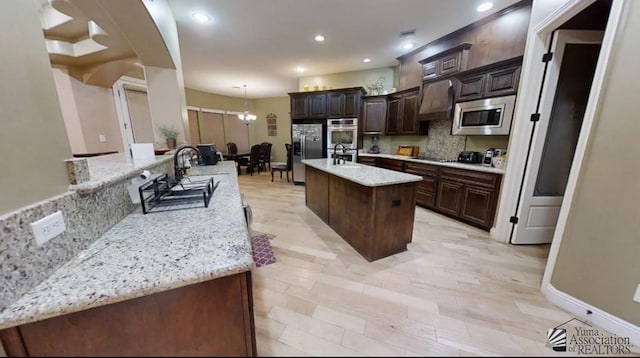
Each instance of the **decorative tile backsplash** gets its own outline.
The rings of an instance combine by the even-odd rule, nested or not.
[[[54,271],[84,249],[139,206],[132,203],[127,190],[130,178],[135,177],[137,173],[133,173],[129,176],[115,181],[87,194],[80,194],[76,191],[70,191],[0,217],[1,232],[0,241],[0,310],[37,285]],[[41,246],[36,245],[31,228],[29,224],[59,210],[63,213],[66,229],[64,233]],[[153,172],[170,173],[172,163],[165,161],[148,169]]]

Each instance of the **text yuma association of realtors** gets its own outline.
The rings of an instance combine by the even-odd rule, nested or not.
[[[574,352],[586,354],[630,354],[632,346],[629,337],[608,336],[604,336],[596,329],[588,329],[577,327],[575,327],[575,334],[571,336],[568,342]]]

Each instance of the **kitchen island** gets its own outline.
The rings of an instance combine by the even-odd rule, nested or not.
[[[412,241],[413,226],[415,209],[416,183],[422,180],[420,176],[353,163],[335,165],[331,159],[302,160],[306,166],[305,201],[307,206],[368,261],[374,261],[406,250],[407,244]]]
[[[105,355],[111,356],[206,355],[211,356],[230,355],[255,356],[255,334],[252,311],[251,272],[254,264],[234,162],[221,162],[216,165],[193,167],[193,177],[211,177],[220,182],[208,206],[144,214],[139,207],[33,289],[0,312],[0,338],[9,356],[28,355],[88,356]]]

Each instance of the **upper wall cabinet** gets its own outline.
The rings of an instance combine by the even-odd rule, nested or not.
[[[360,112],[360,106],[361,98],[364,92],[362,87],[351,88],[325,91],[301,92],[289,93],[291,104],[291,119],[307,119],[344,118],[357,118]]]
[[[477,68],[523,55],[531,10],[532,0],[524,0],[446,35],[428,44],[399,57],[398,89],[405,89],[421,85],[423,81],[434,81],[452,74],[457,71],[463,71]],[[455,48],[461,44],[472,44],[467,52],[456,53],[456,50],[446,54],[446,50]],[[434,54],[439,57],[433,59]]]
[[[417,121],[419,87],[415,87],[407,90],[391,94],[389,96],[387,108],[387,115],[386,134],[392,135],[393,134],[409,135],[416,134],[427,134],[425,133],[419,133],[419,129]],[[421,127],[425,128],[429,127]]]
[[[359,117],[361,100],[363,94],[363,90],[358,89],[354,90],[342,90],[335,92],[327,92],[327,118],[355,118]]]
[[[422,80],[427,81],[449,76],[466,69],[468,53],[471,46],[471,43],[463,43],[463,44],[424,59],[419,61],[422,65]]]
[[[515,58],[461,73],[457,78],[456,101],[466,101],[484,98],[516,94],[519,81],[522,59],[522,55]]]
[[[362,117],[358,127],[362,134],[376,134],[380,135],[385,134],[386,123],[387,119],[387,111],[388,97],[386,96],[370,96],[363,98]]]

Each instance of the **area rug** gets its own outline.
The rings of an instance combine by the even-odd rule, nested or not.
[[[274,263],[276,262],[276,258],[269,242],[269,237],[265,234],[261,234],[257,235],[253,235],[251,238],[251,242],[253,253],[253,257],[257,267],[259,267]]]

